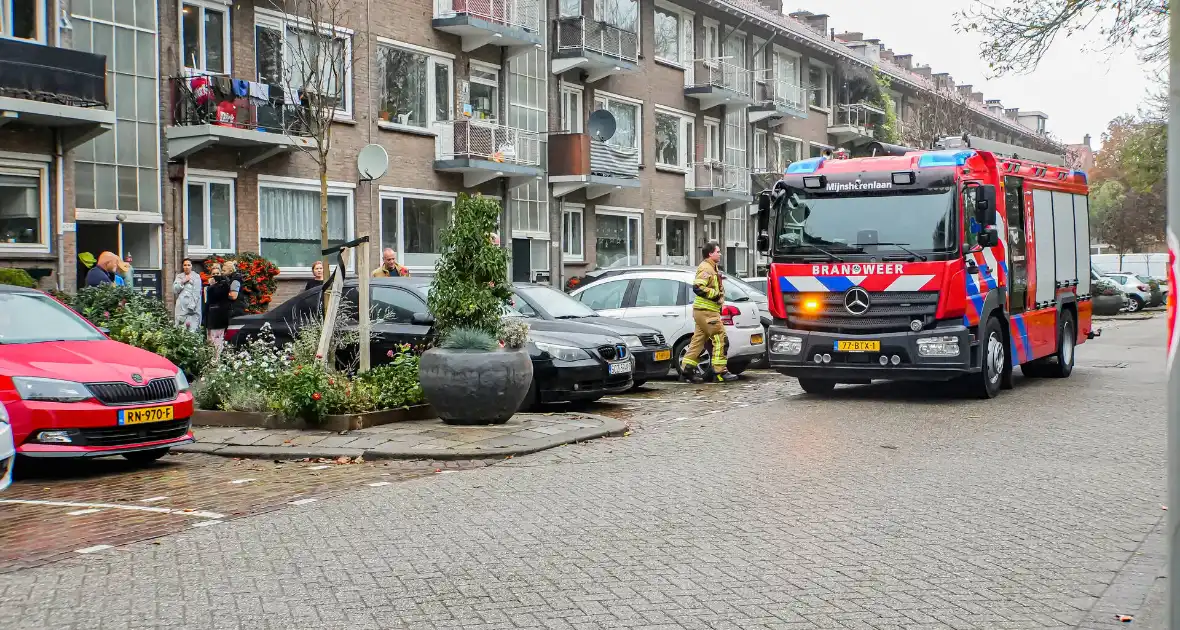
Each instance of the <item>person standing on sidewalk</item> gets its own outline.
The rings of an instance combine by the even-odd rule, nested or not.
[[[682,378],[695,382],[704,382],[704,375],[699,365],[699,358],[707,339],[712,344],[711,361],[714,374],[713,378],[718,382],[730,382],[739,378],[728,371],[725,351],[726,335],[720,314],[724,300],[724,290],[718,265],[721,259],[721,247],[716,241],[709,241],[702,248],[703,260],[697,268],[693,288],[696,296],[693,303],[694,333],[681,366]]]
[[[381,266],[374,270],[371,275],[375,278],[380,277],[406,277],[410,276],[410,271],[397,262],[396,252],[390,248],[384,249],[382,258],[383,262]]]

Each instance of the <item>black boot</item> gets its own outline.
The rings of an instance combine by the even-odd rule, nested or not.
[[[691,383],[698,384],[705,382],[705,378],[699,366],[683,366],[681,371],[680,380]]]

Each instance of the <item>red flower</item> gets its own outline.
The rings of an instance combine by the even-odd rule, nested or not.
[[[321,394],[318,392],[316,392],[312,394],[312,399],[316,401],[317,401],[321,400]]]
[[[387,350],[387,357],[391,357],[391,358],[395,356],[395,354],[393,350],[389,350],[388,352]]]
[[[335,383],[334,379],[330,378],[329,377],[328,382],[329,386],[334,386],[335,384]]]

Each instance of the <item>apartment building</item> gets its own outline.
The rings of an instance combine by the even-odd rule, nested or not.
[[[326,162],[330,241],[342,242],[363,234],[373,238],[372,260],[350,263],[361,272],[377,265],[381,247],[392,247],[413,273],[430,274],[457,194],[478,192],[503,201],[501,242],[511,250],[513,279],[557,282],[597,267],[625,264],[692,264],[704,240],[722,241],[731,273],[753,272],[751,197],[792,161],[869,143],[888,112],[863,92],[879,73],[889,78],[888,100],[903,123],[932,98],[953,98],[971,111],[972,134],[1020,145],[1045,144],[1045,114],[1005,107],[860,33],[836,33],[824,15],[800,12],[785,16],[775,0],[408,0],[374,4],[355,0],[8,0],[0,8],[33,12],[0,19],[6,29],[0,45],[22,47],[25,57],[0,54],[0,65],[22,58],[53,59],[69,80],[0,89],[0,169],[0,263],[31,267],[71,288],[80,276],[79,253],[111,250],[133,259],[139,285],[170,294],[168,282],[183,258],[257,251],[281,267],[280,299],[303,286],[320,251],[318,142],[304,114],[315,104],[330,104],[332,139]],[[360,175],[356,155],[367,145],[379,145],[389,157],[389,169],[372,180]]]

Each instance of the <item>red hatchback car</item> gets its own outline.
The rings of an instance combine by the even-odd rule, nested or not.
[[[168,360],[151,352],[110,340],[97,328],[55,299],[39,291],[0,285],[0,402],[9,415],[17,454],[30,457],[93,457],[119,454],[132,461],[149,462],[164,456],[171,447],[192,442],[190,423],[194,405],[186,375]]]

